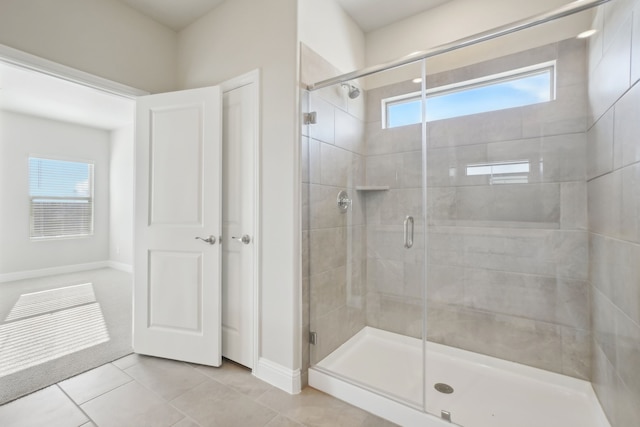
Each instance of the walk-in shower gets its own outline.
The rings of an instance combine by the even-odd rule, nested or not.
[[[308,47],[302,49],[302,81],[310,87],[303,94],[304,112],[316,112],[316,123],[303,125],[303,283],[308,305],[309,352],[304,354],[311,385],[402,425],[434,426],[450,422],[467,427],[610,426],[612,408],[600,402],[611,400],[603,377],[609,336],[600,332],[604,309],[593,310],[592,298],[600,292],[591,281],[589,260],[591,192],[601,154],[588,147],[603,147],[600,119],[617,99],[604,91],[598,81],[626,51],[613,41],[613,28],[630,22],[632,2],[575,2],[562,9],[516,25],[498,35],[476,37],[424,53],[419,60],[410,59],[318,82],[304,79],[313,76],[331,77],[336,70]],[[591,27],[600,30],[590,40],[574,37]],[[353,87],[360,87],[360,97],[349,96]]]

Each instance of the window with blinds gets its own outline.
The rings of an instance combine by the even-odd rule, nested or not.
[[[29,162],[30,227],[30,239],[44,239],[78,237],[85,236],[93,234],[93,187],[94,165],[91,163],[30,157]]]

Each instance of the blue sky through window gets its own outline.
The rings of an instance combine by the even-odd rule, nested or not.
[[[91,196],[91,174],[93,165],[88,163],[57,160],[29,157],[29,188],[30,196],[42,198],[51,197],[85,198]]]
[[[421,122],[421,99],[416,100],[387,105],[387,128],[396,127],[419,123]]]
[[[446,92],[428,94],[426,102],[426,121],[432,121],[535,104],[552,101],[552,69],[547,69],[543,71],[506,80],[492,82],[482,85],[464,87]],[[386,103],[387,127],[397,127],[421,122],[421,99],[418,95],[399,101]]]

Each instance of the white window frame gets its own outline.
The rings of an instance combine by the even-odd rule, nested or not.
[[[95,162],[91,160],[72,158],[64,158],[46,155],[29,154],[27,162],[27,170],[29,206],[29,239],[34,242],[41,241],[72,239],[84,238],[93,236],[94,232],[95,212]],[[90,171],[88,181],[89,196],[80,196],[76,197],[62,196],[33,196],[30,191],[31,183],[31,159],[40,159],[54,161],[70,162],[86,164],[90,167]],[[90,205],[90,220],[87,233],[64,234],[54,235],[34,235],[36,227],[34,225],[34,204],[37,200],[82,201],[88,201]]]
[[[556,60],[554,60],[490,75],[438,87],[427,89],[425,93],[427,98],[458,92],[475,89],[480,87],[503,83],[509,81],[544,73],[549,72],[550,76],[550,93],[549,101],[543,101],[547,103],[556,99]],[[391,128],[388,125],[388,106],[403,103],[415,102],[417,100],[421,100],[421,91],[418,91],[386,98],[381,100],[382,126],[383,129]],[[450,117],[462,117],[462,115]],[[498,110],[488,110],[491,111],[500,111]]]

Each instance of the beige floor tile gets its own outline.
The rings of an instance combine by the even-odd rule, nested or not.
[[[324,393],[308,387],[298,394],[292,395],[281,390],[275,388],[262,396],[257,400],[279,412],[285,414],[293,410],[306,407],[325,407],[327,408],[344,406],[345,403]]]
[[[367,412],[343,402],[317,390],[307,387],[300,394],[292,395],[274,388],[260,396],[257,401],[279,412],[283,415],[307,426],[346,427],[393,426],[395,425],[372,415]]]
[[[145,356],[134,353],[126,356],[112,362],[112,364],[119,368],[119,369],[124,370],[140,362],[139,361],[149,356]]]
[[[207,380],[209,378],[198,371],[191,366],[182,362],[166,359],[146,357],[142,359],[136,364],[125,370],[124,372],[146,387],[153,391],[168,401],[188,391]]]
[[[202,427],[198,423],[188,418],[184,418],[184,419],[173,425],[172,427]]]
[[[368,413],[360,426],[365,427],[390,427],[399,426],[396,424],[391,422],[384,419]]]
[[[299,427],[304,425],[283,416],[281,415],[277,415],[272,421],[268,423],[266,427]]]
[[[80,406],[99,427],[143,426],[152,427],[169,427],[185,417],[152,392],[136,382],[133,381],[98,397]]]
[[[222,366],[218,368],[200,365],[196,365],[197,370],[214,379],[226,385],[239,392],[252,398],[256,398],[272,388],[272,386],[252,375],[251,371],[247,368],[238,365],[232,362],[225,360]]]
[[[61,382],[59,385],[77,404],[81,404],[116,388],[128,382],[132,381],[132,378],[117,368],[110,364],[106,364],[98,368],[86,372]]]
[[[88,419],[58,387],[54,385],[9,403],[0,407],[0,426],[7,427],[43,426],[52,427],[77,427],[87,423]]]
[[[203,427],[235,427],[239,426],[246,427],[264,427],[278,414],[270,409],[218,382],[213,380],[209,380],[199,386],[173,400],[171,404],[187,415],[195,420]]]

